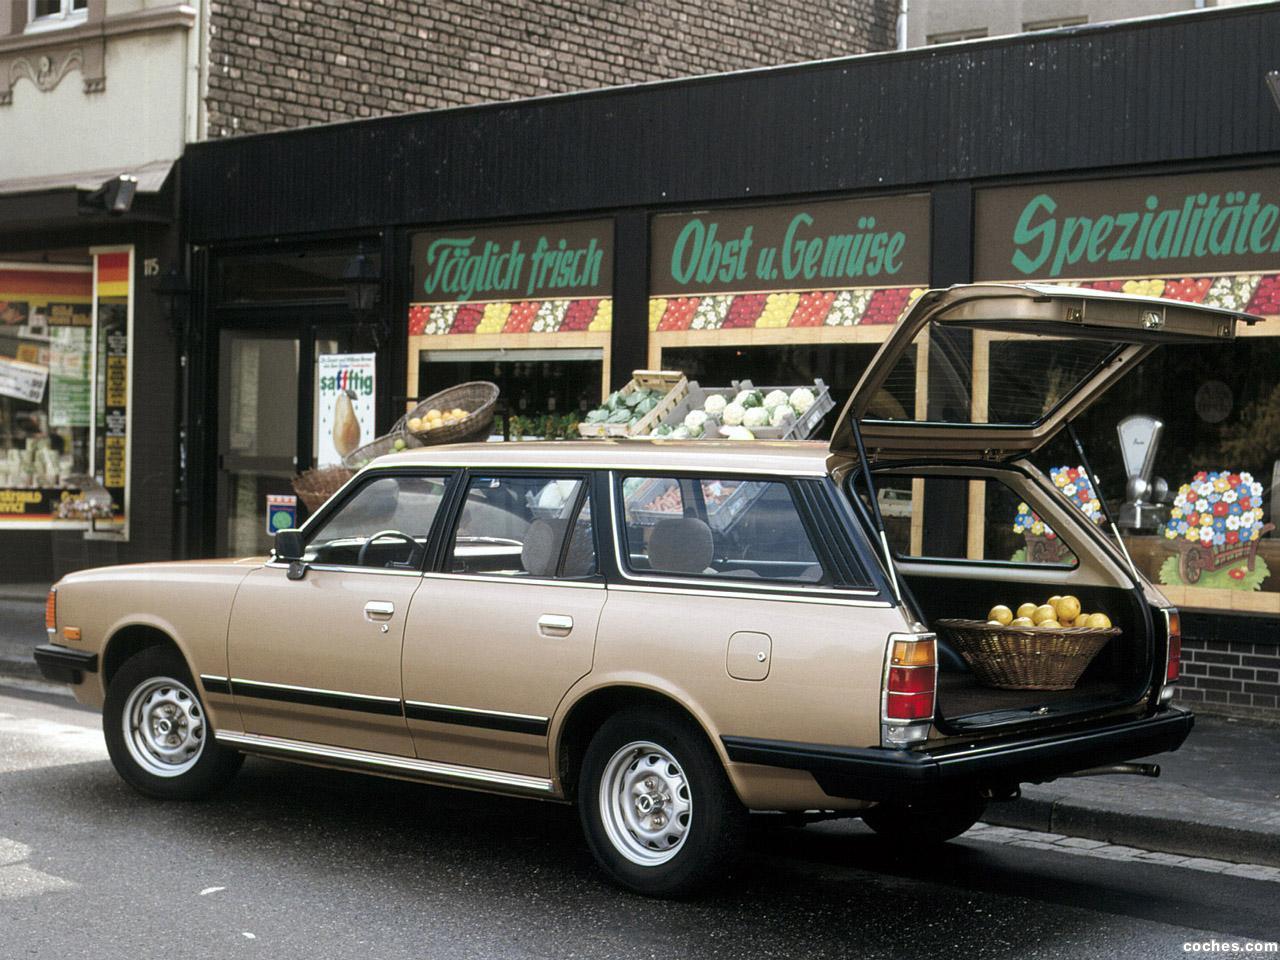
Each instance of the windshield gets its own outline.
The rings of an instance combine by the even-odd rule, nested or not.
[[[1112,359],[1123,348],[1115,342],[962,328],[933,321],[926,325],[893,366],[867,408],[867,418],[894,421],[981,423],[1032,426],[1040,423]]]

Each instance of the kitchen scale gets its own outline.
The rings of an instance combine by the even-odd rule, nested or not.
[[[1117,425],[1121,452],[1126,473],[1126,502],[1121,505],[1117,521],[1120,527],[1136,530],[1155,530],[1164,519],[1164,505],[1168,500],[1168,483],[1163,477],[1153,477],[1155,458],[1164,427],[1163,421],[1149,415],[1135,414],[1122,419]]]

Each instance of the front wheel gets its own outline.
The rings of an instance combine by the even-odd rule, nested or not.
[[[108,686],[103,711],[104,738],[115,769],[128,784],[146,796],[162,799],[194,799],[207,796],[225,784],[238,771],[243,759],[240,753],[218,744],[185,662],[175,650],[153,646],[134,655],[123,664]]]
[[[652,708],[634,708],[618,713],[603,724],[589,743],[583,762],[578,805],[585,835],[592,853],[610,878],[624,887],[648,896],[673,897],[691,894],[717,876],[739,847],[746,825],[746,813],[733,790],[717,756],[698,727]]]
[[[895,845],[917,849],[940,844],[961,835],[979,821],[986,809],[986,800],[976,794],[949,797],[920,802],[883,803],[862,813],[862,819],[879,836]]]

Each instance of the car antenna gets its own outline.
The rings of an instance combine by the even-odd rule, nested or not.
[[[1097,496],[1104,516],[1132,575],[1135,586],[1139,586],[1142,582],[1136,566],[1127,548],[1113,514],[1102,491],[1100,479],[1093,470],[1085,452],[1083,444],[1078,435],[1071,420],[1067,420],[1066,429]]]
[[[888,541],[885,523],[879,506],[876,486],[872,477],[870,462],[866,452],[858,418],[856,414],[849,417],[851,427],[859,457],[865,486],[869,496],[871,511],[879,538],[887,570],[898,606],[904,606],[902,592],[897,577],[893,556]]]

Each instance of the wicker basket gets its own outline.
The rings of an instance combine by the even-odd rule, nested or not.
[[[405,441],[405,445],[401,449],[407,448],[407,442],[401,431],[395,430],[355,449],[344,458],[344,465],[353,471],[361,469],[374,459],[397,451],[396,440]]]
[[[355,474],[348,467],[336,465],[308,470],[293,478],[292,486],[310,512],[314,512],[346,483]]]
[[[1064,690],[1073,688],[1084,671],[1111,638],[1121,633],[1120,628],[1055,628],[998,626],[981,621],[957,619],[942,619],[937,622],[946,632],[979,681],[995,688],[1026,690]]]
[[[487,437],[491,429],[499,389],[495,384],[485,381],[471,381],[446,389],[428,397],[406,413],[396,426],[403,430],[411,445],[432,445],[460,442]],[[432,409],[455,409],[468,410],[468,416],[460,422],[426,431],[414,433],[408,430],[407,422]],[[393,428],[392,436],[399,431]]]

